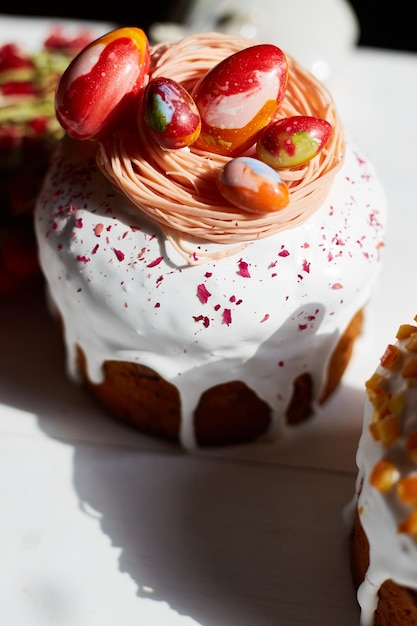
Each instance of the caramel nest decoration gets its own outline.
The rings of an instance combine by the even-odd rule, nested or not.
[[[107,178],[136,206],[159,224],[166,237],[190,265],[228,256],[242,250],[250,242],[302,224],[320,207],[328,193],[335,175],[343,163],[345,145],[342,126],[333,99],[325,86],[287,54],[289,76],[286,93],[276,118],[305,115],[326,119],[333,126],[333,133],[327,145],[318,155],[302,166],[280,171],[280,176],[290,190],[290,202],[283,210],[261,215],[246,213],[228,203],[217,190],[216,180],[220,170],[231,157],[197,150],[193,146],[173,151],[163,151],[149,134],[139,110],[137,131],[118,133],[100,146],[97,156],[98,165]],[[189,36],[174,44],[158,44],[152,48],[151,78],[162,76],[174,79],[190,91],[199,79],[216,64],[230,55],[257,43],[245,38],[224,36],[216,32]],[[202,251],[199,245],[198,254],[186,244],[193,240],[224,244],[219,249]]]

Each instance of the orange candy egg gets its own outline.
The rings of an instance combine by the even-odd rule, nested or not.
[[[266,164],[256,159],[248,157],[238,157],[228,161],[221,171],[218,181],[218,187],[221,194],[233,205],[245,211],[253,213],[267,213],[281,210],[289,203],[289,189],[276,171]]]

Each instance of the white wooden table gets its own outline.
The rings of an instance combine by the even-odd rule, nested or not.
[[[417,250],[416,154],[417,55],[360,49],[333,88],[348,129],[375,164],[386,185],[391,211],[383,275],[369,308],[365,334],[358,343],[342,387],[314,420],[296,430],[289,440],[187,454],[176,447],[151,439],[111,421],[82,390],[67,381],[61,338],[46,309],[42,293],[23,293],[0,304],[0,622],[14,626],[355,626],[360,618],[350,577],[347,549],[347,530],[341,512],[353,495],[356,471],[355,452],[361,428],[364,383],[400,323],[411,321],[417,310],[415,274]],[[12,34],[0,17],[0,41]]]

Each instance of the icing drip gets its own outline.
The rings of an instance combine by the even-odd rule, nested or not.
[[[385,219],[385,196],[370,164],[351,147],[347,148],[343,168],[337,175],[326,200],[301,228],[292,228],[252,242],[239,254],[194,265],[186,264],[161,233],[158,226],[117,191],[96,167],[95,154],[82,155],[91,146],[69,140],[59,144],[38,201],[35,220],[41,262],[53,301],[63,319],[69,371],[76,377],[75,346],[80,346],[86,356],[89,376],[93,382],[101,382],[103,361],[122,360],[147,365],[177,387],[181,396],[182,415],[181,438],[186,448],[194,447],[193,410],[202,392],[217,384],[238,379],[245,383],[273,408],[271,434],[278,435],[285,427],[284,414],[292,394],[293,382],[301,373],[310,372],[313,378],[315,399],[319,397],[330,353],[353,316],[369,300],[380,266],[380,251]],[[200,240],[196,254],[215,252],[217,244]]]

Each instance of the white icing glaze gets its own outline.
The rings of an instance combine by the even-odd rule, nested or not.
[[[319,397],[330,353],[353,316],[370,298],[380,265],[381,246],[385,222],[385,196],[372,167],[356,150],[348,146],[345,160],[322,207],[303,225],[251,243],[242,251],[229,257],[193,266],[185,264],[183,259],[163,237],[158,227],[117,192],[97,169],[93,157],[88,161],[65,153],[65,142],[59,145],[38,201],[35,217],[41,264],[53,299],[64,320],[69,372],[76,379],[74,354],[77,343],[86,353],[89,377],[94,381],[101,381],[103,362],[108,359],[134,361],[148,366],[179,388],[182,408],[182,443],[190,449],[195,445],[191,416],[201,393],[215,384],[237,379],[243,381],[273,408],[272,436],[282,430],[284,412],[291,396],[294,379],[303,372],[310,372],[313,378],[315,398]],[[206,301],[197,294],[202,284],[210,294]],[[212,250],[216,244],[200,242],[200,249]],[[246,277],[241,261],[246,264],[251,277]],[[231,315],[231,323],[225,323],[228,310]]]
[[[358,601],[361,608],[361,626],[371,626],[374,622],[374,612],[378,604],[378,594],[380,587],[385,580],[390,579],[400,585],[417,590],[417,548],[416,537],[398,530],[398,525],[404,521],[415,507],[403,503],[397,495],[397,480],[416,473],[417,465],[408,458],[406,451],[406,441],[409,434],[417,430],[417,390],[415,379],[407,379],[403,377],[402,365],[407,357],[417,359],[417,354],[406,347],[407,339],[394,341],[401,352],[400,365],[393,369],[387,369],[380,364],[375,371],[384,377],[383,388],[391,396],[404,393],[405,401],[404,409],[398,414],[401,434],[394,442],[387,444],[375,440],[370,429],[374,413],[373,405],[368,396],[366,399],[363,428],[357,452],[357,464],[359,469],[357,479],[357,496],[347,508],[346,514],[359,510],[361,524],[368,539],[370,564],[364,581],[358,591]],[[383,492],[371,484],[370,479],[374,465],[383,458],[393,462],[398,473],[395,482],[388,492]]]

